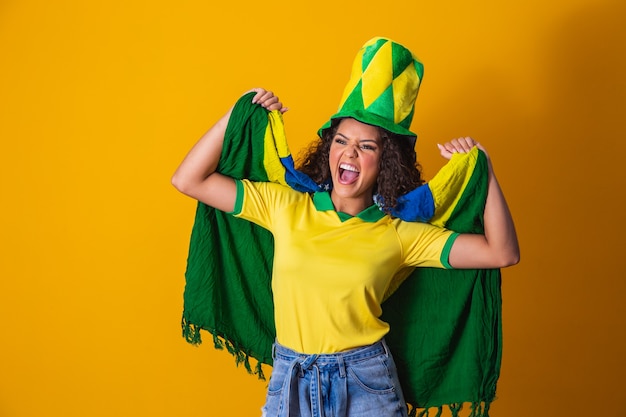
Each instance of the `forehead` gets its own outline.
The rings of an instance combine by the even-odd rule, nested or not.
[[[340,134],[350,139],[354,139],[363,140],[367,139],[371,140],[380,141],[380,131],[376,126],[370,125],[351,118],[345,118],[340,121],[337,130],[337,134]]]

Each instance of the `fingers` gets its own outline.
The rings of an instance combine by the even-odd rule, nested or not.
[[[477,143],[473,138],[469,137],[462,137],[451,140],[443,145],[449,152],[454,153],[466,153],[470,151]]]
[[[265,108],[270,111],[279,110],[283,113],[289,109],[284,107],[282,103],[276,95],[271,91],[266,90],[262,88],[254,88],[248,92],[254,92],[256,93],[252,100],[252,103],[257,104]]]
[[[470,152],[473,147],[476,146],[482,149],[481,145],[471,137],[460,137],[462,138],[457,138],[443,144],[443,145],[437,143],[441,156],[449,160],[454,153],[466,153]]]
[[[440,154],[442,157],[449,160],[451,158],[452,154],[451,152],[447,150],[445,146],[440,144],[437,144],[438,149],[439,147]]]
[[[256,88],[252,90],[250,90],[256,93],[252,100],[253,103],[256,104],[262,105],[269,101],[270,100],[274,99],[275,103],[279,99],[275,96],[274,96],[273,92],[260,88]]]

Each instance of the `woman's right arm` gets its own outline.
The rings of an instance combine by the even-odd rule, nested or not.
[[[233,179],[216,172],[222,150],[223,142],[226,129],[232,111],[232,107],[228,112],[211,127],[190,150],[173,175],[172,182],[175,188],[184,194],[222,211],[229,212],[233,211],[236,199],[236,185]],[[271,111],[277,109],[283,112],[287,110],[273,93],[260,88],[256,88],[248,92],[257,92],[251,101]]]

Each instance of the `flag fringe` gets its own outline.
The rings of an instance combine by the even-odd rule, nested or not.
[[[183,316],[182,323],[182,330],[183,336],[188,343],[196,346],[202,344],[202,338],[201,331],[204,330],[208,332],[212,335],[213,343],[215,349],[224,350],[224,349],[234,357],[237,366],[242,364],[248,373],[252,375],[256,375],[260,380],[266,380],[263,370],[263,362],[251,356],[240,347],[231,341],[228,336],[218,333],[217,330],[206,329],[201,326],[188,322]],[[251,363],[251,359],[255,360],[256,364],[253,370]]]
[[[469,414],[465,413],[469,417],[489,417],[490,401],[482,401],[478,402],[456,403],[429,407],[419,407],[413,404],[408,404],[409,408],[408,417],[431,417],[431,412],[437,412],[433,417],[442,417],[445,408],[449,409],[451,417],[460,417],[462,416],[461,412],[466,404],[469,404]]]
[[[257,375],[258,379],[266,381],[266,378],[262,368],[263,362],[250,356],[241,348],[232,342],[226,335],[220,334],[215,330],[206,329],[198,325],[189,322],[183,317],[182,324],[182,328],[183,336],[188,343],[199,346],[202,342],[201,331],[204,330],[209,332],[212,336],[214,347],[219,350],[227,350],[235,359],[236,366],[243,364],[247,372],[252,375]],[[467,417],[489,417],[489,412],[491,401],[478,401],[480,402],[457,403],[447,404],[429,407],[420,407],[414,404],[408,403],[409,412],[408,417],[431,417],[431,411],[437,411],[433,417],[442,417],[445,407],[450,411],[451,417],[462,417],[461,412],[465,404],[470,404],[470,411]],[[257,362],[253,370],[250,362],[251,358]]]

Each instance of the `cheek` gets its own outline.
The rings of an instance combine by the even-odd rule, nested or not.
[[[371,157],[367,159],[366,163],[367,163],[368,170],[372,171],[376,176],[377,176],[380,170],[380,159],[377,155],[375,156],[371,156]]]
[[[337,151],[332,146],[329,151],[328,158],[329,162],[331,165],[335,163],[339,160],[339,155]]]
[[[333,166],[335,164],[336,158],[333,154],[332,151],[328,156],[328,158],[329,168]]]

